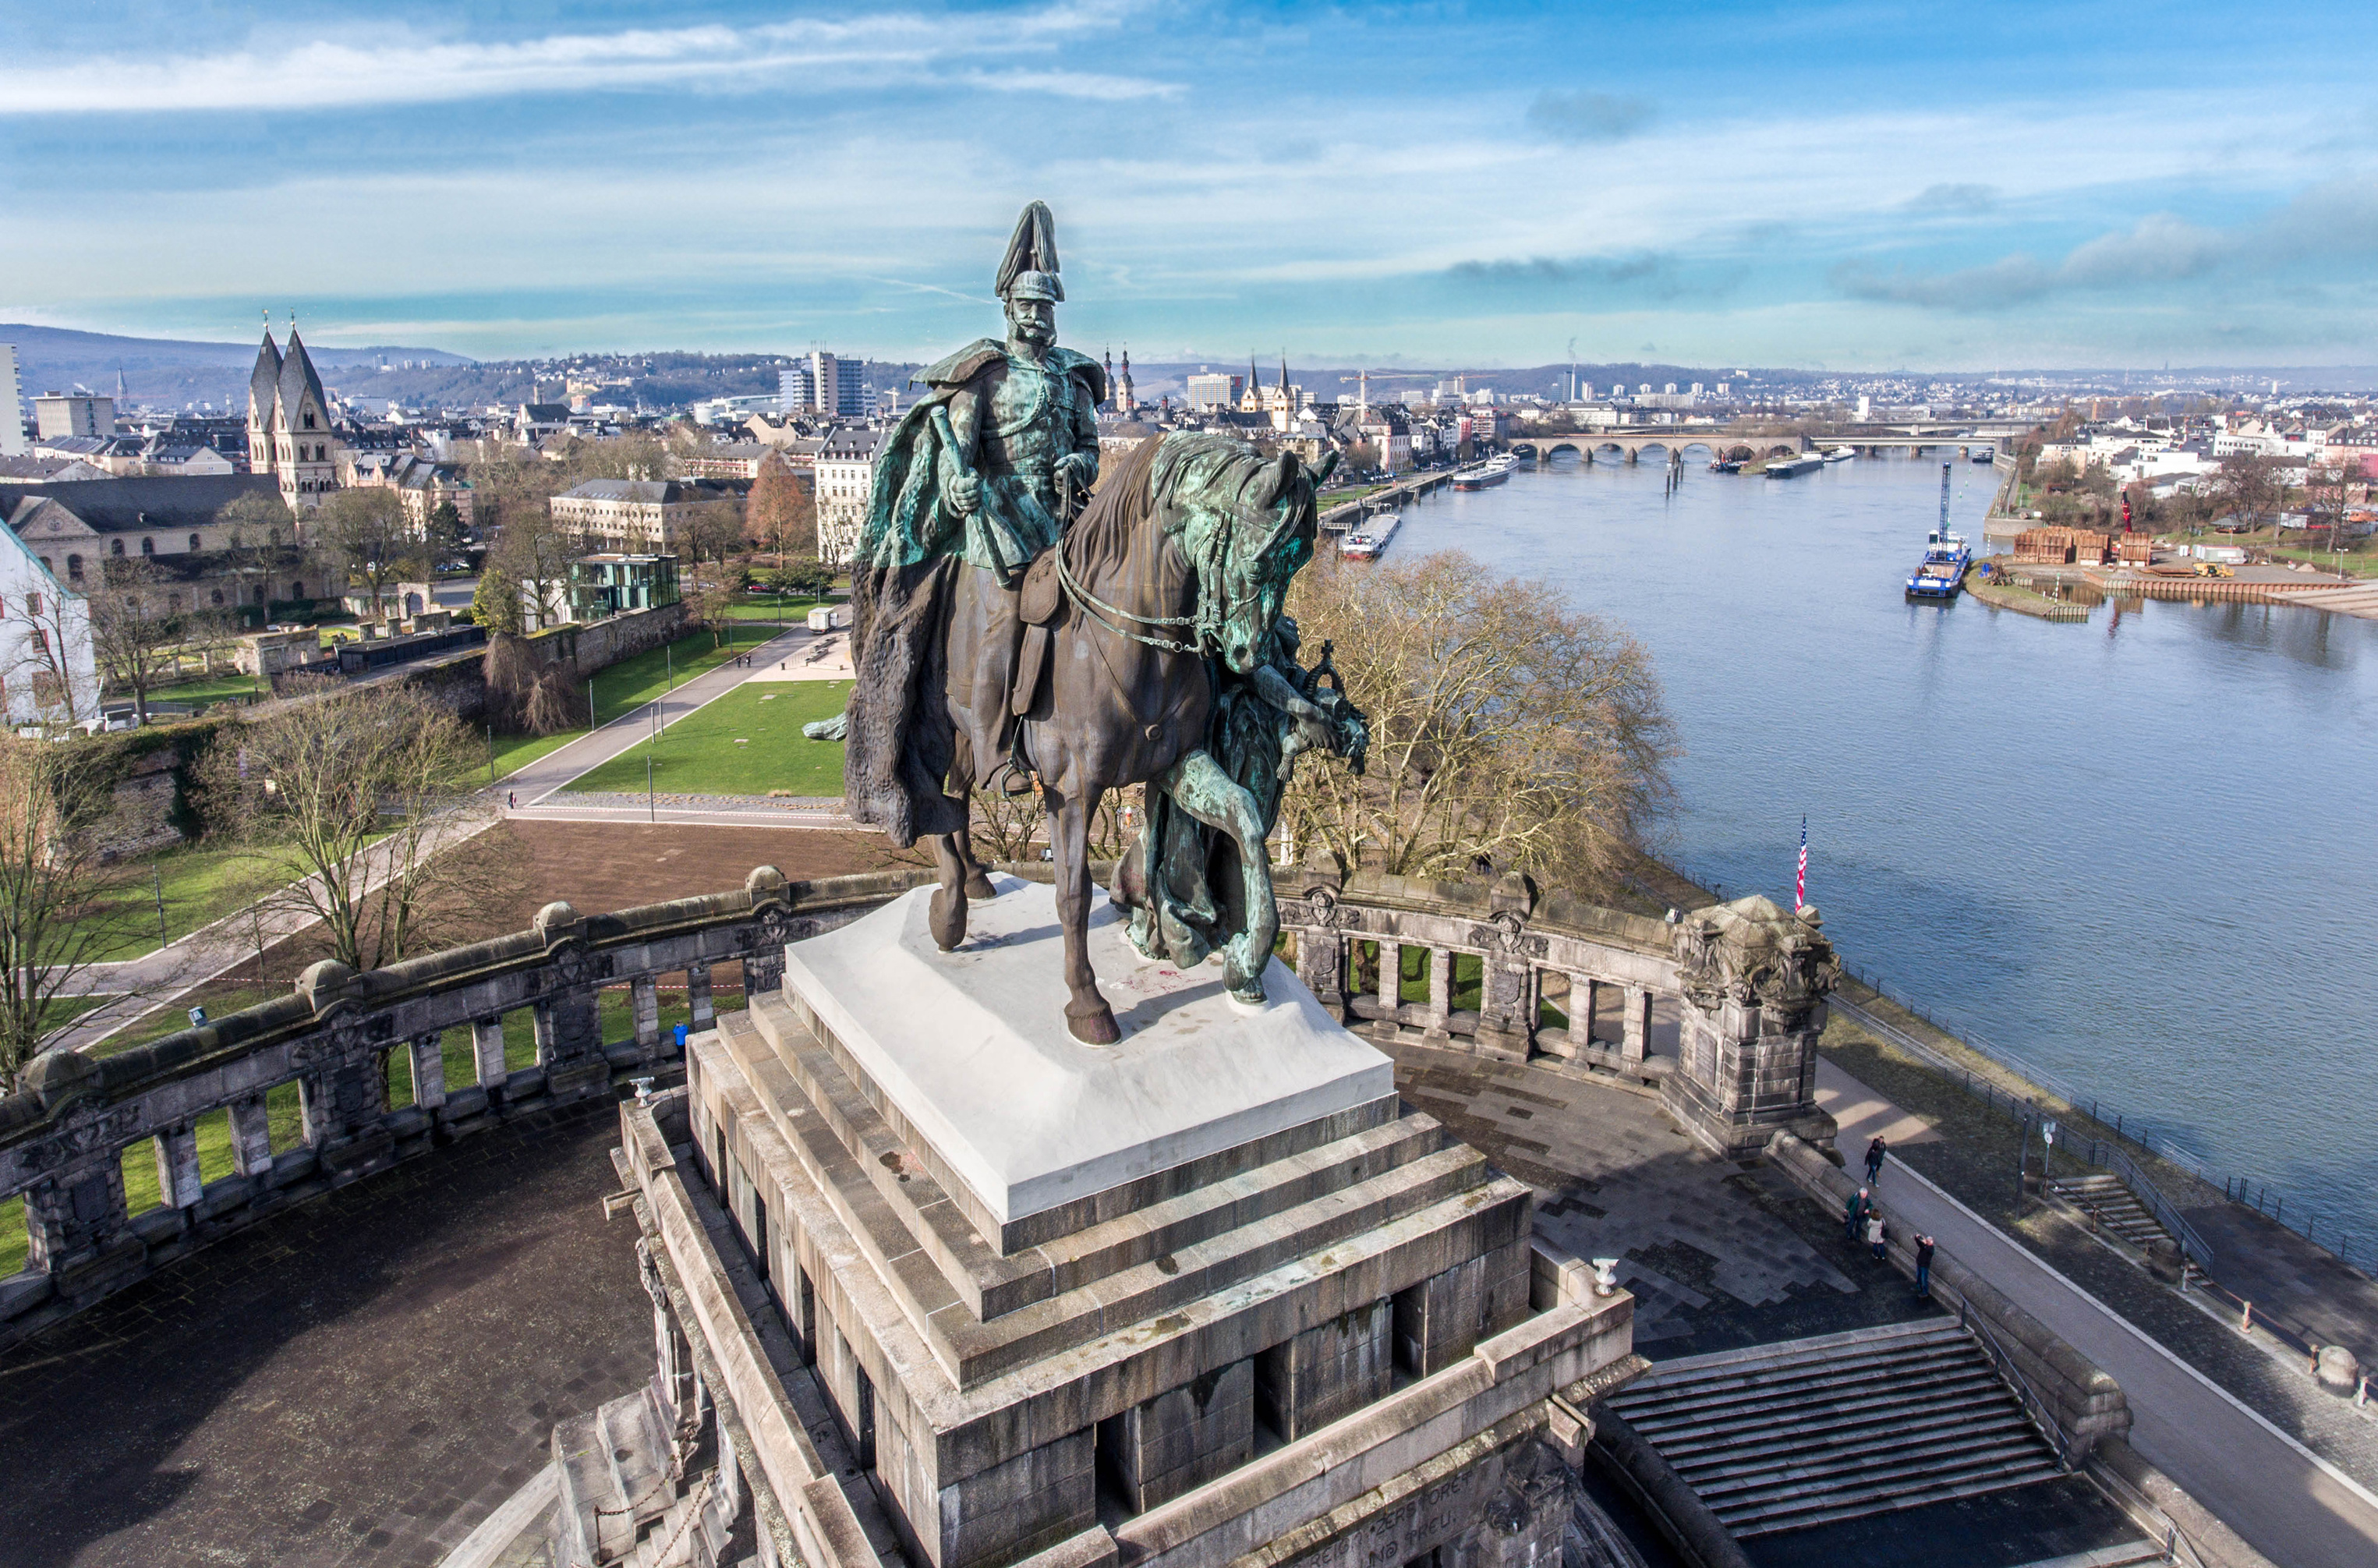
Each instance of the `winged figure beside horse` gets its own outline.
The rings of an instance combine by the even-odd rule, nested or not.
[[[1315,490],[1336,458],[1315,468],[1225,434],[1177,431],[1140,444],[1099,484],[1095,411],[1106,392],[1098,363],[1054,344],[1054,305],[1063,299],[1051,218],[1038,201],[1026,209],[996,282],[1010,329],[1005,341],[983,340],[924,372],[930,390],[883,444],[853,577],[855,686],[846,725],[846,808],[903,847],[931,838],[939,873],[930,926],[944,951],[965,941],[968,901],[993,892],[968,843],[968,794],[979,787],[1039,790],[1052,846],[1071,1033],[1090,1045],[1116,1043],[1121,1032],[1087,959],[1089,824],[1104,791],[1146,783],[1148,810],[1109,888],[1141,954],[1188,967],[1219,950],[1231,997],[1258,1007],[1278,926],[1266,842],[1298,753],[1324,749],[1361,770],[1368,738],[1364,717],[1345,699],[1327,652],[1308,668],[1283,605],[1291,581],[1315,551]]]

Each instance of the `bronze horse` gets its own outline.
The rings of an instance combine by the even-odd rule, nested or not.
[[[1243,676],[1264,657],[1291,576],[1314,554],[1316,473],[1290,453],[1272,460],[1236,437],[1181,432],[1142,444],[1099,489],[1057,547],[1038,561],[1020,596],[1027,629],[1014,682],[978,681],[969,672],[1007,668],[1003,649],[1014,645],[1016,596],[991,587],[987,573],[965,573],[954,581],[942,669],[956,742],[949,789],[962,794],[1020,765],[1041,791],[1052,849],[1072,1034],[1087,1044],[1114,1043],[1122,1035],[1086,953],[1092,889],[1087,861],[1088,826],[1103,792],[1144,782],[1235,843],[1246,924],[1222,948],[1232,999],[1257,1007],[1278,929],[1263,815],[1256,802],[1205,749],[1217,694],[1209,658]],[[965,940],[969,884],[979,898],[989,890],[961,830],[933,835],[940,882],[931,900],[931,934],[945,951]]]

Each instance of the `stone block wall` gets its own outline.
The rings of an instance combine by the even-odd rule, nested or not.
[[[1381,1398],[1391,1387],[1394,1367],[1391,1301],[1379,1299],[1301,1333],[1255,1357],[1254,1403],[1256,1416],[1280,1438],[1291,1441]]]
[[[1251,1454],[1254,1441],[1255,1361],[1251,1357],[1203,1374],[1187,1384],[1144,1402],[1099,1425],[1098,1442],[1105,1482],[1119,1491],[1135,1512],[1144,1511],[1236,1467]]]

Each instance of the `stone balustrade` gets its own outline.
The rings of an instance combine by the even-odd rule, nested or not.
[[[918,883],[923,872],[795,883],[763,866],[739,890],[588,917],[561,902],[540,910],[532,929],[361,973],[328,959],[306,970],[290,995],[107,1056],[53,1051],[35,1061],[20,1092],[0,1102],[0,1200],[24,1195],[28,1268],[0,1283],[0,1346],[79,1309],[181,1255],[294,1202],[476,1130],[556,1104],[609,1092],[615,1074],[669,1061],[676,1046],[658,1028],[660,981],[681,976],[695,1031],[711,1027],[713,971],[739,963],[747,995],[781,985],[785,944],[836,926]],[[153,1144],[162,1202],[137,1217],[128,1214],[123,1168],[127,1150]],[[219,1111],[230,1121],[232,1174],[202,1181],[198,1123]],[[268,1126],[267,1095],[294,1082],[303,1110],[301,1137],[275,1151]],[[525,1010],[533,1019],[535,1063],[507,1070],[503,1017]],[[630,1039],[603,1039],[599,996],[609,986],[629,991]],[[443,1043],[449,1031],[471,1031],[473,1081],[449,1082]],[[413,1104],[390,1108],[391,1056],[408,1069]]]
[[[682,975],[696,1031],[710,1027],[713,968],[739,963],[748,995],[780,988],[786,944],[841,924],[930,877],[919,870],[795,883],[763,866],[739,890],[588,917],[559,902],[541,910],[532,929],[360,974],[327,960],[307,970],[288,995],[105,1057],[53,1052],[35,1062],[19,1093],[0,1101],[0,1200],[24,1195],[30,1263],[0,1285],[0,1345],[6,1345],[187,1252],[283,1207],[504,1119],[609,1091],[616,1074],[672,1066],[675,1051],[657,1026],[659,982]],[[1514,1061],[1548,1058],[1657,1092],[1681,1125],[1712,1150],[1755,1154],[1776,1129],[1829,1143],[1832,1128],[1814,1104],[1814,1048],[1833,960],[1815,924],[1754,898],[1663,922],[1595,906],[1509,874],[1490,887],[1359,874],[1351,878],[1282,869],[1279,920],[1301,979],[1344,1021]],[[152,1144],[163,1201],[138,1217],[128,1214],[122,1172],[126,1151]],[[202,1180],[197,1122],[218,1112],[229,1117],[232,1174]],[[302,1104],[302,1135],[276,1151],[268,1129],[267,1094],[294,1082]],[[502,1017],[523,1009],[534,1017],[534,1065],[507,1071]],[[598,1006],[607,986],[629,990],[631,1036],[604,1040]],[[448,1082],[443,1037],[471,1031],[473,1080]],[[1402,948],[1426,951],[1427,1000],[1403,998]],[[1678,1056],[1651,1049],[1655,1006],[1678,1018]],[[408,1067],[413,1104],[388,1104],[391,1055]],[[1596,1007],[1615,994],[1619,1021],[1591,1035]]]

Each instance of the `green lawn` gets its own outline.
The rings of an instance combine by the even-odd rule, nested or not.
[[[198,706],[227,700],[246,701],[259,695],[258,682],[251,677],[234,670],[218,670],[214,675],[186,680],[152,688],[149,694],[151,701]],[[261,694],[270,694],[268,687]]]
[[[700,631],[599,671],[593,679],[596,722],[606,724],[667,693],[690,679],[776,636],[780,631],[772,620],[764,623],[740,621],[729,628],[729,638],[723,647],[711,631]],[[570,730],[550,735],[496,735],[492,744],[495,778],[498,780],[560,748],[587,731]]]
[[[762,796],[777,790],[802,796],[835,797],[842,792],[843,745],[807,740],[800,726],[841,712],[847,702],[851,681],[753,681],[739,687],[667,728],[657,742],[628,752],[570,783],[570,792],[634,793],[646,790],[646,754],[653,762],[652,788],[662,792]]]
[[[110,901],[110,921],[116,928],[93,957],[97,962],[135,958],[160,947],[157,910],[159,878],[162,874],[166,940],[175,940],[246,904],[255,895],[239,850],[186,846],[124,867],[126,880]]]
[[[728,616],[737,621],[765,621],[775,625],[780,618],[784,625],[794,626],[803,622],[810,609],[818,604],[831,601],[805,596],[787,595],[779,598],[762,595],[740,596],[727,610]]]

